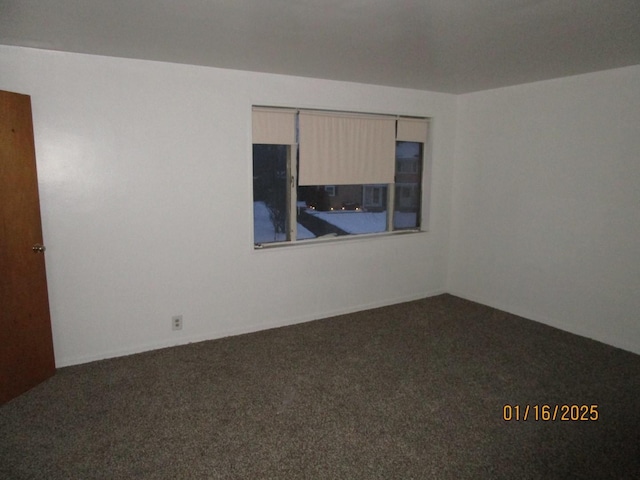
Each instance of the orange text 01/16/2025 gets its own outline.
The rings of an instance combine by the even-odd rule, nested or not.
[[[599,417],[598,404],[585,405],[571,404],[534,404],[516,405],[505,404],[502,410],[502,420],[507,421],[598,421]]]

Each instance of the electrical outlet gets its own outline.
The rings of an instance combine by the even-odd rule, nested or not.
[[[177,330],[181,330],[182,328],[183,323],[183,319],[182,315],[176,315],[172,317],[172,330],[176,331]]]

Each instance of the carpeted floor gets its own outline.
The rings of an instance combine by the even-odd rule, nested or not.
[[[59,369],[53,378],[0,408],[0,479],[19,479],[498,479],[640,478],[640,356],[455,297],[444,295],[422,300],[298,325]],[[560,405],[554,422],[534,419],[553,414],[554,405]],[[561,405],[589,405],[587,413]],[[504,421],[505,412],[521,420]],[[596,420],[571,420],[577,416]]]

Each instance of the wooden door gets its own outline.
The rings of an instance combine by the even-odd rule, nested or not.
[[[55,373],[55,367],[47,288],[36,169],[30,96],[0,91],[0,405],[32,388]]]

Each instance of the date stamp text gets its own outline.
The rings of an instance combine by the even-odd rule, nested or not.
[[[572,421],[598,421],[599,417],[598,404],[587,405],[571,404],[551,404],[515,405],[505,404],[502,410],[502,419],[505,421],[561,421],[565,422]]]

